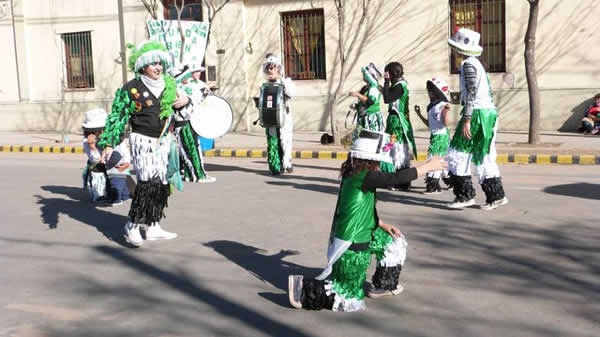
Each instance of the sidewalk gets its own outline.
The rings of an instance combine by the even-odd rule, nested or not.
[[[600,136],[585,135],[577,133],[553,132],[542,132],[541,137],[541,144],[534,146],[527,144],[528,136],[526,132],[516,131],[503,131],[498,133],[496,143],[498,155],[498,162],[535,163],[592,164],[600,164]],[[0,132],[0,152],[36,152],[59,153],[81,153],[82,134],[70,134],[66,135],[68,142],[64,142],[61,135],[55,132]],[[263,132],[250,133],[240,132],[232,132],[215,140],[215,150],[205,151],[205,156],[266,157],[265,144],[265,136]],[[341,146],[324,146],[320,144],[320,139],[323,132],[294,132],[294,142],[295,158],[332,158],[345,159],[348,149]],[[429,140],[429,131],[415,131],[415,138],[420,160],[425,158]]]

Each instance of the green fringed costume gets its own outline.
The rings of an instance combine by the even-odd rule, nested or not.
[[[396,140],[392,154],[393,165],[382,166],[382,170],[386,172],[393,172],[397,169],[404,168],[410,166],[410,151],[417,158],[417,152],[412,125],[410,121],[407,117],[409,112],[408,107],[409,97],[409,93],[406,80],[401,79],[391,85],[390,92],[398,91],[401,88],[402,93],[400,97],[390,102],[389,106],[385,132],[395,136]]]

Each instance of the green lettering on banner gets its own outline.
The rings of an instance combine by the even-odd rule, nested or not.
[[[185,33],[185,37],[190,37],[192,33],[190,29],[186,29]]]
[[[185,52],[188,53],[191,51],[191,47],[189,43],[188,45],[186,42],[185,48]]]

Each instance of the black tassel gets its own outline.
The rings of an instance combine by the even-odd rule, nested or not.
[[[164,210],[168,205],[168,198],[170,190],[168,184],[162,184],[159,178],[154,178],[149,181],[141,181],[137,183],[129,214],[130,222],[137,224],[145,224],[150,225],[154,222],[159,222],[164,216]]]
[[[441,192],[441,187],[438,178],[428,177],[426,177],[425,180],[426,188],[426,192]]]
[[[378,289],[387,290],[395,290],[397,287],[402,266],[398,265],[393,267],[385,267],[377,266],[375,273],[371,280],[374,287]]]
[[[304,309],[311,310],[332,309],[335,297],[333,293],[328,296],[325,289],[325,281],[317,280],[304,280],[301,298],[302,308]]]
[[[475,198],[476,193],[472,183],[472,179],[471,176],[461,176],[451,175],[451,183],[453,186],[453,191],[455,195],[457,201],[462,202],[470,200]]]
[[[503,199],[505,195],[500,177],[493,178],[488,178],[483,181],[481,185],[482,189],[486,196],[486,203],[491,203],[498,200]]]

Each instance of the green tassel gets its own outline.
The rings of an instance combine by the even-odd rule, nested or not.
[[[395,167],[393,164],[385,162],[381,161],[383,162],[380,162],[380,171],[382,172],[391,173],[395,173],[396,171]]]
[[[436,156],[443,156],[447,154],[448,150],[449,140],[449,136],[446,128],[446,133],[440,134],[431,134],[430,139],[430,145],[428,149],[428,154]]]
[[[399,115],[395,113],[390,113],[387,118],[386,123],[386,127],[385,132],[391,135],[393,134],[396,135],[396,141],[401,144],[408,143],[412,150],[415,158],[417,157],[417,152],[412,126],[409,120],[403,115]]]
[[[270,136],[268,127],[266,130],[267,142],[267,160],[269,164],[269,167],[272,173],[276,174],[281,173],[282,168],[281,167],[281,161],[279,147],[279,140],[277,136]]]
[[[186,151],[194,169],[197,174],[199,179],[205,178],[206,175],[202,169],[201,161],[199,155],[196,145],[193,132],[192,131],[189,122],[182,127],[181,132],[182,140],[185,146],[188,151]]]
[[[120,143],[121,137],[124,132],[130,116],[132,112],[135,108],[135,104],[127,92],[121,89],[118,89],[115,94],[115,98],[113,102],[111,112],[106,121],[106,125],[104,131],[101,135],[98,144],[102,148],[107,146],[114,147]]]
[[[371,253],[369,249],[362,251],[358,251],[346,250],[342,256],[334,263],[332,271],[332,278],[333,288],[338,294],[342,295],[347,299],[353,298],[359,300],[363,300],[365,295],[363,285],[366,279],[366,272],[371,260]]]
[[[380,227],[377,227],[372,234],[372,239],[369,245],[369,248],[376,258],[378,262],[384,258],[385,249],[393,240],[392,236],[391,236],[384,230]]]
[[[165,87],[164,91],[163,96],[160,103],[161,111],[160,118],[165,119],[171,116],[174,112],[172,106],[176,99],[176,84],[174,78],[166,75],[162,75],[165,81]]]
[[[472,154],[472,162],[476,165],[481,165],[483,159],[489,152],[491,144],[494,134],[493,129],[497,119],[497,114],[495,109],[475,109],[472,114],[470,131],[472,136],[471,139],[467,139],[462,135],[462,131],[464,122],[464,118],[461,118],[456,128],[455,133],[450,144],[455,150]]]

